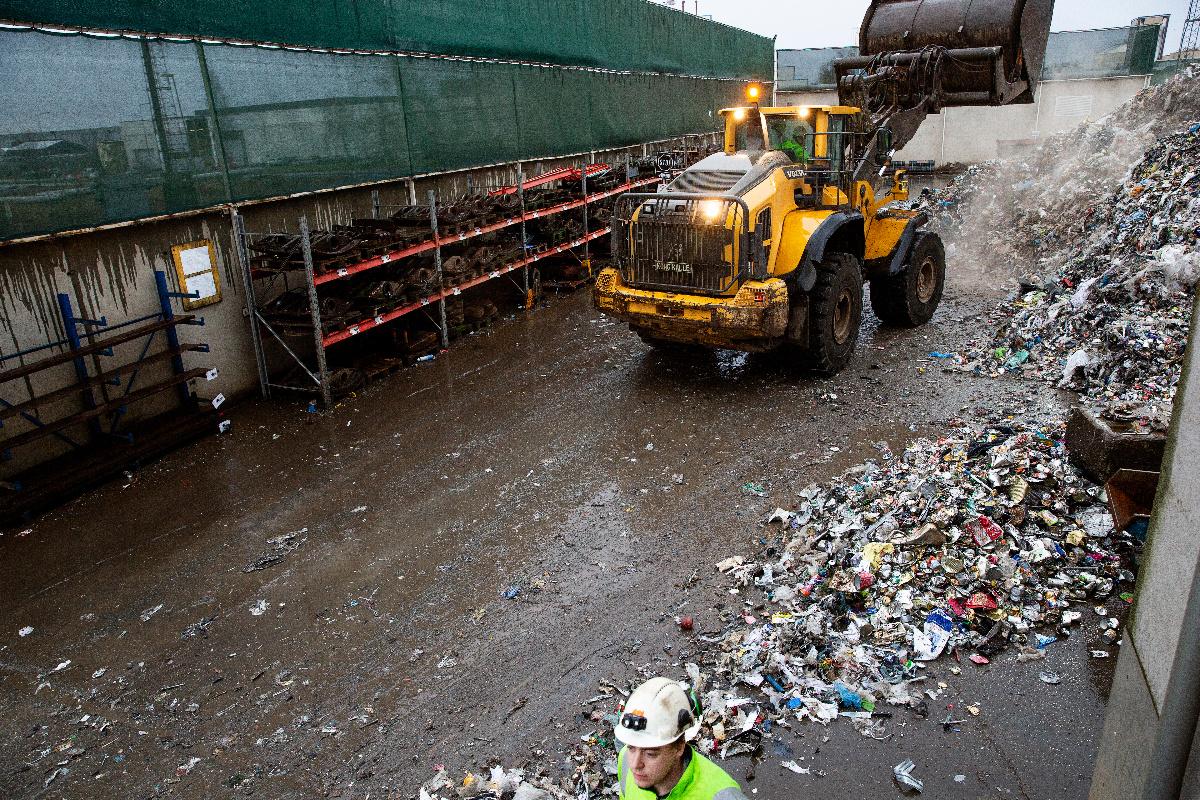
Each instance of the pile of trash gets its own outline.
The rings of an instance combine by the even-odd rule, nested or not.
[[[743,604],[701,660],[708,674],[689,666],[689,678],[703,698],[705,726],[698,741],[702,751],[722,757],[755,752],[772,727],[848,718],[864,735],[886,739],[890,705],[928,717],[943,691],[930,680],[929,667],[941,659],[956,673],[966,661],[981,666],[1008,650],[1020,661],[1039,660],[1056,641],[1082,631],[1081,619],[1100,620],[1101,630],[1087,632],[1095,658],[1108,657],[1119,635],[1115,618],[1091,610],[1117,596],[1131,603],[1134,574],[1128,567],[1137,542],[1115,531],[1098,489],[1080,478],[1068,463],[1062,440],[1065,429],[1006,420],[974,425],[956,419],[942,440],[918,440],[898,456],[879,443],[880,458],[851,469],[827,487],[811,486],[801,491],[795,510],[778,509],[770,516],[765,548],[758,559],[729,558],[716,566],[731,578]],[[1057,676],[1046,672],[1041,680],[1055,684]]]
[[[931,225],[948,241],[948,257],[956,263],[974,265],[987,274],[1016,278],[1028,270],[1027,264],[1071,246],[1087,226],[1080,213],[1107,198],[1156,140],[1184,129],[1198,121],[1196,108],[1200,108],[1200,68],[1193,66],[1164,84],[1146,89],[1108,116],[1051,137],[1025,157],[993,161],[971,167],[941,191],[925,193],[918,204],[931,218]]]
[[[810,485],[799,492],[793,509],[776,509],[767,519],[758,558],[730,557],[717,564],[741,603],[728,612],[719,631],[694,634],[696,659],[680,677],[700,698],[703,725],[694,745],[711,757],[762,756],[765,739],[784,728],[846,720],[865,736],[886,740],[895,708],[948,727],[966,722],[944,714],[946,685],[935,679],[939,669],[957,673],[1004,658],[1036,662],[1063,638],[1084,635],[1093,658],[1112,658],[1122,630],[1106,605],[1133,602],[1133,559],[1140,545],[1130,534],[1115,532],[1100,489],[1079,476],[1066,458],[1064,425],[1043,425],[1006,417],[972,421],[953,419],[942,438],[916,440],[898,455],[882,442],[875,445],[880,456],[850,469],[826,486]],[[614,794],[617,746],[611,735],[629,688],[603,680],[600,693],[588,701],[593,728],[566,759],[535,774],[493,767],[490,776],[470,773],[457,782],[441,771],[421,789],[421,800],[496,797],[536,800],[595,797]],[[782,765],[800,774],[823,775],[819,769],[792,761]],[[917,781],[900,764],[895,780],[906,787]],[[1038,678],[1047,685],[1060,683],[1059,675],[1043,669]],[[693,630],[693,619],[679,618],[680,629]],[[968,706],[954,713],[978,715],[979,707]],[[632,683],[651,677],[648,664]]]
[[[1128,172],[1119,190],[1052,214],[1036,203],[1011,217],[1007,224],[996,222],[999,236],[1010,239],[1009,249],[1043,248],[1033,273],[1019,279],[1017,293],[997,309],[994,336],[960,353],[933,353],[947,368],[991,375],[1017,372],[1034,375],[1078,392],[1104,418],[1159,431],[1167,429],[1190,326],[1196,284],[1200,276],[1200,124],[1193,122],[1182,131],[1159,139]],[[995,204],[986,197],[987,187],[1005,167],[991,163],[971,170],[943,192],[922,201],[943,227],[964,223],[957,235],[963,247],[978,247],[963,232],[976,208]],[[1068,158],[1058,149],[1078,136],[1094,135],[1084,126],[1047,151],[1061,154],[1066,165],[1087,163],[1087,153]],[[1083,184],[1059,188],[1063,195],[1094,194],[1085,176]],[[989,239],[988,248],[1000,247]],[[1194,78],[1187,86],[1200,86]]]
[[[419,800],[466,798],[517,800],[575,800],[576,794],[567,791],[544,776],[534,776],[527,778],[524,769],[505,769],[500,766],[493,766],[487,775],[469,772],[460,783],[451,779],[444,768],[438,770],[434,776],[421,786],[418,795]]]

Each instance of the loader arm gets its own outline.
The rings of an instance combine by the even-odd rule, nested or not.
[[[925,117],[950,107],[1003,105],[1033,102],[1048,40],[1054,0],[873,0],[860,29],[860,56],[835,61],[840,102],[864,111],[857,122],[866,144],[856,156],[854,180],[870,180],[878,174],[889,153],[902,148],[913,139]],[[887,130],[890,138],[887,148],[880,148],[881,130]]]

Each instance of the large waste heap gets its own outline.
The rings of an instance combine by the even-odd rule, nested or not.
[[[1167,428],[1186,344],[1200,262],[1200,72],[1191,72],[1144,92],[1108,118],[1052,139],[1027,162],[997,162],[973,168],[943,191],[924,196],[922,204],[953,243],[952,260],[1018,276],[1017,292],[996,310],[994,336],[961,354],[938,354],[949,367],[983,374],[1028,373],[1077,391],[1103,417],[1161,431]],[[1160,137],[1121,169],[1122,179],[1110,182],[1120,155],[1171,124],[1180,130]],[[1014,173],[1025,175],[1018,183],[1005,184]]]

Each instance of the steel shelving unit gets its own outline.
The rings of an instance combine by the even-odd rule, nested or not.
[[[184,353],[209,353],[208,344],[180,342],[178,326],[203,326],[204,320],[191,314],[176,315],[171,301],[180,297],[198,297],[170,290],[165,272],[155,271],[159,310],[121,323],[78,317],[69,293],[56,295],[64,337],[17,352],[0,355],[0,392],[17,391],[18,385],[27,388],[49,371],[71,365],[75,374],[75,381],[19,401],[0,398],[0,462],[13,458],[13,450],[51,437],[67,447],[65,454],[25,471],[0,479],[0,520],[51,503],[52,498],[70,495],[74,490],[208,428],[211,422],[189,384],[196,379],[214,380],[218,372],[207,367],[185,368]],[[179,402],[173,412],[132,425],[126,416],[130,406],[172,391]],[[116,347],[136,346],[137,357],[114,365],[103,361],[117,357]],[[5,428],[18,418],[26,423],[25,430],[5,436]],[[145,376],[157,364],[169,365],[170,371],[148,380]],[[64,415],[60,409],[74,397],[82,407]]]
[[[430,236],[420,241],[405,244],[325,271],[319,270],[313,255],[312,233],[306,218],[299,219],[299,235],[303,269],[265,273],[255,268],[251,253],[254,237],[272,235],[247,231],[242,216],[234,211],[233,226],[242,271],[261,387],[264,397],[271,397],[273,390],[318,393],[325,409],[332,408],[333,395],[326,351],[365,332],[386,325],[416,312],[424,315],[440,335],[442,348],[449,347],[446,300],[495,279],[509,278],[524,295],[526,310],[533,307],[530,266],[543,259],[584,247],[586,263],[589,243],[609,233],[609,227],[588,231],[588,207],[619,194],[658,183],[662,177],[630,177],[628,165],[589,164],[585,167],[560,169],[526,179],[519,164],[517,184],[492,190],[489,194],[518,194],[517,213],[499,220],[450,232],[439,230],[437,197],[433,191],[428,193]],[[320,287],[351,279],[424,253],[433,255],[434,271],[433,290],[416,300],[409,300],[360,319],[328,329],[322,317]],[[520,225],[523,255],[466,280],[449,281],[443,270],[442,248]],[[525,224],[578,209],[583,211],[583,234],[568,241],[532,249],[528,243]],[[300,281],[307,296],[307,320],[286,327],[271,319],[258,299],[258,283],[266,283],[265,291],[275,297],[300,288],[295,282]],[[526,191],[564,180],[580,180],[582,197],[540,208],[526,208]],[[264,337],[270,337],[299,368],[302,384],[276,382],[267,355]],[[613,168],[626,170],[622,185],[589,193],[587,179]],[[297,338],[312,335],[311,357],[306,358],[294,344]],[[373,217],[379,217],[382,208],[376,192],[372,205]]]

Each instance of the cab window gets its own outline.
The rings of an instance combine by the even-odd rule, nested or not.
[[[761,122],[761,116],[757,113],[748,113],[744,119],[738,122],[735,131],[735,150],[740,151],[761,151],[766,149],[763,140]]]
[[[844,149],[846,144],[845,127],[846,120],[843,116],[830,115],[828,152],[830,159],[831,171],[840,172],[844,167]]]
[[[814,129],[808,122],[790,114],[786,116],[767,117],[768,133],[770,137],[770,149],[786,152],[795,163],[806,163],[812,157],[813,147]]]

